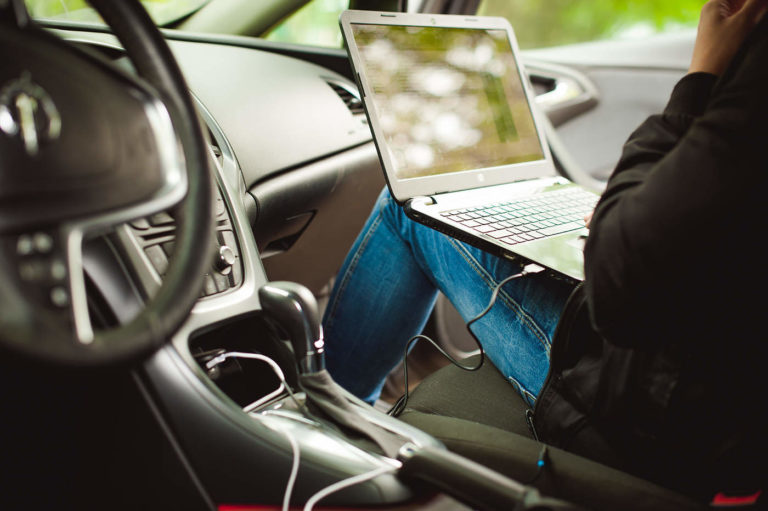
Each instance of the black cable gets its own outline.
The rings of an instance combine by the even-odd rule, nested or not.
[[[475,371],[480,369],[484,362],[485,357],[484,350],[481,343],[470,327],[477,321],[489,313],[496,301],[499,293],[502,287],[511,281],[524,276],[541,272],[545,269],[535,264],[529,264],[524,267],[522,271],[506,278],[501,281],[495,286],[488,304],[484,310],[466,323],[467,330],[472,337],[478,347],[480,359],[476,366],[467,366],[463,365],[446,352],[433,340],[427,336],[422,334],[416,335],[409,339],[406,344],[403,359],[404,385],[404,393],[387,412],[388,415],[398,417],[405,408],[409,397],[407,359],[408,354],[413,345],[420,340],[424,339],[430,343],[446,358],[456,366],[463,370],[470,371]]]
[[[408,381],[407,355],[414,344],[420,340],[425,340],[432,344],[438,351],[452,363],[463,370],[472,371],[479,369],[482,365],[484,358],[482,347],[478,344],[480,351],[480,360],[476,367],[464,366],[441,348],[434,340],[423,334],[419,334],[410,338],[406,345],[403,359],[404,381],[405,389],[404,393],[390,409],[386,414],[397,417],[404,409],[409,396]]]
[[[536,472],[531,478],[526,481],[521,481],[522,484],[526,485],[530,485],[536,481],[541,475],[547,467],[549,461],[548,452],[548,445],[543,445],[539,453],[537,460],[536,467],[537,467]]]

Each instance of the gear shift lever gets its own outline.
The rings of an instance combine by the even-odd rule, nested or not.
[[[321,417],[344,429],[366,437],[379,446],[381,452],[394,458],[405,440],[397,434],[393,433],[371,421],[363,407],[370,408],[361,401],[359,405],[339,387],[325,369],[324,352],[324,341],[315,298],[307,288],[297,283],[278,281],[266,284],[259,289],[258,293],[262,308],[267,313],[286,330],[290,338],[299,367],[299,382],[306,395],[306,403],[311,414]]]
[[[309,374],[316,373],[325,369],[323,333],[319,318],[317,303],[311,291],[300,284],[284,281],[275,281],[264,285],[258,291],[259,299],[263,310],[285,329],[289,336],[299,368],[301,374]]]

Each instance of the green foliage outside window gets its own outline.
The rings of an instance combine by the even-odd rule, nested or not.
[[[482,0],[478,14],[508,17],[515,30],[521,48],[534,48],[613,38],[642,37],[683,27],[695,27],[704,0]],[[338,24],[338,16],[347,6],[350,0],[313,0],[271,30],[265,37],[269,40],[330,47],[341,47],[341,36]],[[82,21],[100,21],[84,0],[25,0],[34,17]],[[159,25],[167,24],[197,9],[209,0],[141,0]]]
[[[85,0],[26,0],[26,4],[32,16],[36,18],[47,18],[74,21],[103,23],[97,13],[89,6]],[[161,26],[174,21],[200,8],[207,0],[140,0],[157,24]]]
[[[348,6],[349,0],[313,0],[295,13],[268,33],[265,38],[272,41],[285,42],[330,47],[341,47],[342,39],[338,21],[340,13]]]
[[[72,13],[81,12],[86,9],[91,9],[84,0],[27,0],[26,3],[31,15],[36,18],[64,18]]]
[[[533,48],[612,38],[644,37],[655,33],[696,26],[700,10],[705,0],[482,0],[478,14],[508,17],[514,28],[520,45],[524,48]],[[313,0],[270,32],[266,37],[270,40],[333,47],[341,47],[341,37],[338,27],[338,15],[348,4],[348,0]]]
[[[483,0],[478,15],[504,16],[511,21],[521,48],[536,48],[603,39],[641,37],[685,27],[695,27],[705,0]]]

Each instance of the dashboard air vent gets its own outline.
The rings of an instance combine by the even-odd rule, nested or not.
[[[364,115],[364,110],[362,102],[359,97],[359,92],[351,86],[335,82],[327,81],[328,85],[335,91],[344,102],[347,107],[353,115]]]

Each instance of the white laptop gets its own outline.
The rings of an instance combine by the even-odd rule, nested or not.
[[[341,14],[340,23],[390,193],[411,218],[462,241],[507,258],[536,263],[572,280],[583,281],[583,248],[587,233],[582,217],[593,209],[598,197],[558,175],[533,100],[533,94],[518,57],[517,44],[510,24],[505,18],[358,11],[348,10]]]

